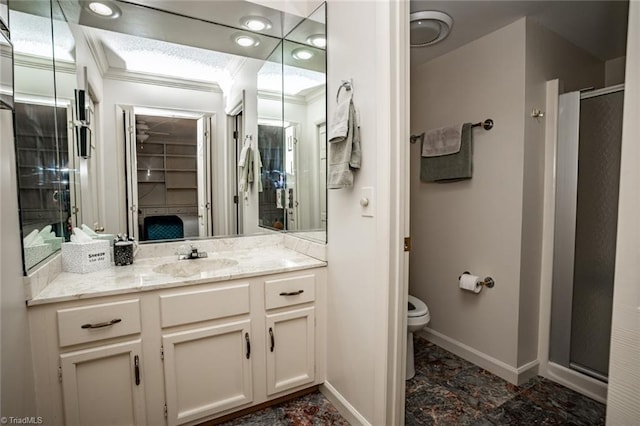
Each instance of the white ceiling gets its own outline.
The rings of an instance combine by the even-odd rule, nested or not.
[[[442,11],[452,16],[454,22],[450,35],[443,41],[435,45],[421,48],[411,48],[411,61],[413,65],[423,63],[457,48],[507,25],[525,16],[530,17],[601,60],[613,59],[624,55],[626,48],[626,37],[628,2],[621,0],[606,0],[602,1],[524,0],[463,1],[451,0],[440,1],[420,0],[411,0],[411,12],[429,10]]]

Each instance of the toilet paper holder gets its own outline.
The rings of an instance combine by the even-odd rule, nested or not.
[[[490,277],[485,277],[484,280],[480,281],[478,284],[485,287],[489,288],[493,288],[495,284],[495,281]],[[462,275],[466,274],[470,275],[470,272],[466,271],[464,271],[463,274],[458,277],[458,280],[460,280]]]

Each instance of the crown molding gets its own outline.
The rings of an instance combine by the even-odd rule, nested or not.
[[[219,85],[215,83],[180,79],[169,77],[152,75],[134,72],[113,68],[109,68],[103,77],[104,79],[134,83],[168,87],[189,90],[217,93],[223,93]]]
[[[98,38],[94,36],[93,32],[87,31],[83,31],[84,38],[94,61],[98,67],[100,73],[103,77],[109,69],[109,64],[102,44]]]
[[[46,58],[20,53],[16,53],[14,56],[14,65],[20,66],[28,68],[52,71],[54,70],[54,64],[51,58]],[[72,62],[62,61],[55,61],[55,71],[70,74],[76,74],[76,64]]]

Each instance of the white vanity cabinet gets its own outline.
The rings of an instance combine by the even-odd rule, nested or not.
[[[184,424],[253,402],[251,346],[250,283],[241,281],[231,284],[196,291],[187,289],[160,295],[160,317],[162,328],[162,350],[168,425]],[[176,328],[185,325],[189,327]]]
[[[316,277],[315,273],[311,273],[285,278],[265,280],[265,296],[267,343],[267,393],[271,396],[315,381],[315,361],[316,347],[315,295]]]
[[[141,334],[140,301],[137,297],[124,300],[87,304],[80,306],[53,307],[34,312],[31,321],[37,385],[47,384],[38,398],[45,423],[62,424],[72,425],[113,424],[146,425],[145,391],[142,379],[142,343]]]
[[[64,405],[65,424],[82,426],[103,424],[122,425],[147,425],[146,418],[144,391],[140,378],[140,359],[142,348],[140,339],[130,341],[106,345],[93,348],[60,354],[60,373]]]
[[[321,267],[284,273],[111,296],[29,306],[29,313],[35,370],[38,413],[46,424],[86,425],[91,424],[191,425],[230,414],[323,382],[325,373],[324,340],[326,268]]]

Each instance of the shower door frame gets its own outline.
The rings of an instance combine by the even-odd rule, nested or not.
[[[576,240],[578,185],[578,165],[580,137],[579,133],[581,104],[583,100],[612,94],[624,91],[624,85],[621,84],[586,92],[571,92],[559,96],[558,107],[559,116],[558,125],[558,139],[564,142],[557,146],[556,162],[562,166],[556,168],[556,199],[555,226],[557,230],[554,237],[553,282],[573,283],[569,286],[552,286],[552,322],[562,323],[563,327],[551,328],[549,358],[556,362],[606,383],[609,379],[600,373],[572,362],[571,357],[571,349],[574,279]]]

